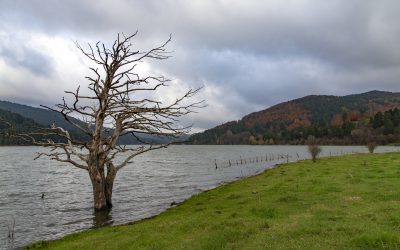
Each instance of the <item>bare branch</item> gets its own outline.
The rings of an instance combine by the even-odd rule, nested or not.
[[[143,146],[142,150],[139,151],[129,155],[123,162],[116,166],[117,171],[118,171],[129,163],[130,160],[139,155],[147,152],[153,150],[169,147],[167,146],[171,145],[171,143],[167,143],[169,144],[154,146],[155,145],[151,145],[147,148],[144,148]]]

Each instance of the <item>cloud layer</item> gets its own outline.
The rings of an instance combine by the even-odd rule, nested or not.
[[[228,120],[237,119],[249,112],[265,108],[279,102],[312,94],[330,94],[341,95],[366,91],[375,89],[393,91],[400,91],[400,51],[397,47],[400,42],[400,18],[397,12],[400,7],[400,2],[396,0],[369,1],[365,0],[344,1],[278,0],[193,0],[139,1],[115,0],[111,5],[109,1],[69,0],[62,1],[42,0],[23,1],[19,0],[2,0],[0,7],[0,99],[23,101],[27,104],[54,104],[61,98],[63,89],[72,90],[81,82],[88,66],[74,47],[73,41],[88,42],[100,41],[111,42],[118,32],[132,33],[139,30],[136,46],[142,49],[148,49],[165,41],[171,32],[173,40],[169,47],[174,53],[172,59],[161,62],[149,62],[150,71],[161,73],[173,79],[175,84],[166,92],[171,99],[183,88],[205,86],[198,98],[205,98],[209,106],[189,119],[198,129],[208,128]],[[22,90],[29,85],[30,92]],[[48,94],[53,87],[55,92]]]

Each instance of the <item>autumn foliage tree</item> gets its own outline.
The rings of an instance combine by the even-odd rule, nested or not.
[[[51,149],[46,152],[38,154],[38,157],[48,157],[53,160],[70,164],[87,172],[90,178],[93,188],[94,206],[95,210],[106,210],[112,208],[112,196],[114,180],[119,170],[128,165],[134,157],[149,151],[166,147],[170,144],[156,145],[141,139],[138,135],[143,133],[157,136],[170,137],[175,140],[191,128],[177,125],[178,119],[194,111],[194,109],[203,106],[202,102],[192,102],[186,101],[199,91],[190,89],[181,96],[169,103],[164,103],[159,100],[151,98],[152,94],[167,86],[169,80],[162,76],[147,75],[142,77],[136,69],[138,64],[150,59],[157,60],[164,60],[170,57],[165,47],[170,42],[170,38],[160,46],[144,52],[134,49],[131,42],[138,32],[128,36],[119,34],[110,48],[101,42],[91,45],[90,43],[86,49],[77,44],[78,49],[93,63],[90,68],[92,75],[87,77],[89,94],[82,94],[80,86],[74,91],[65,91],[73,101],[69,103],[63,97],[63,102],[50,109],[59,113],[71,124],[86,135],[87,140],[77,140],[71,137],[69,131],[54,124],[48,128],[40,128],[33,132],[18,134],[17,136],[36,145]],[[118,138],[128,134],[137,138],[143,145],[132,147],[118,145]],[[62,138],[61,142],[53,140],[48,136],[57,136]],[[76,122],[71,116],[80,117],[83,122]]]

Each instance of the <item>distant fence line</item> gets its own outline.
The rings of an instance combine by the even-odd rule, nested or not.
[[[274,161],[278,163],[289,162],[289,159],[294,157],[292,155],[288,154],[270,154],[272,153],[261,156],[257,156],[244,158],[245,157],[240,156],[239,159],[232,159],[217,161],[217,159],[214,160],[214,164],[216,169],[219,168],[223,168],[242,165],[247,165],[260,163],[265,162],[272,162]],[[295,157],[297,157],[297,159],[301,159],[298,153],[296,151]]]
[[[256,164],[264,162],[275,162],[276,164],[283,163],[289,163],[290,159],[301,160],[309,158],[307,157],[301,157],[297,151],[294,155],[289,154],[285,154],[279,153],[278,154],[268,153],[262,156],[246,157],[245,159],[241,156],[237,159],[220,160],[214,159],[214,165],[216,169],[230,167],[234,166],[247,165]],[[329,157],[343,155],[361,153],[357,151],[342,152],[344,151],[330,152],[321,156],[331,156]]]

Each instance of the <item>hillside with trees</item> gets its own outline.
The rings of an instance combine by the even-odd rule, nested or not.
[[[0,101],[0,108],[2,111],[0,119],[2,114],[6,116],[2,118],[19,128],[24,132],[32,131],[33,128],[42,127],[48,127],[53,123],[69,131],[72,137],[79,140],[84,140],[88,137],[78,129],[65,120],[65,118],[59,113],[44,108],[34,107],[6,101]],[[118,140],[118,144],[128,145],[137,144],[141,144],[141,141],[154,143],[157,144],[161,144],[168,143],[171,139],[164,136],[156,136],[137,132],[135,136],[128,134],[119,138]],[[5,139],[3,134],[3,139],[0,143],[0,145],[26,145],[26,142],[22,143],[20,140],[12,139]],[[85,125],[83,122],[73,117],[68,116],[69,119],[76,123]],[[113,133],[112,128],[103,133]],[[6,111],[11,112],[5,115]],[[30,129],[28,125],[32,125]],[[11,121],[7,119],[12,118]],[[19,119],[16,119],[17,115]]]
[[[30,145],[31,143],[20,139],[15,137],[9,136],[10,131],[11,127],[20,133],[25,133],[33,131],[34,128],[39,128],[43,126],[33,121],[32,119],[26,118],[18,114],[9,111],[1,110],[0,108],[0,117],[2,121],[0,119],[0,145]]]
[[[400,93],[377,91],[372,91],[367,93],[343,96],[334,96],[316,95],[308,96],[276,105],[264,110],[244,116],[241,120],[228,122],[216,127],[194,135],[189,140],[194,144],[261,144],[303,144],[310,135],[314,136],[323,144],[347,145],[356,144],[364,144],[373,140],[379,144],[398,143],[400,138],[400,130],[399,126],[400,116]]]

